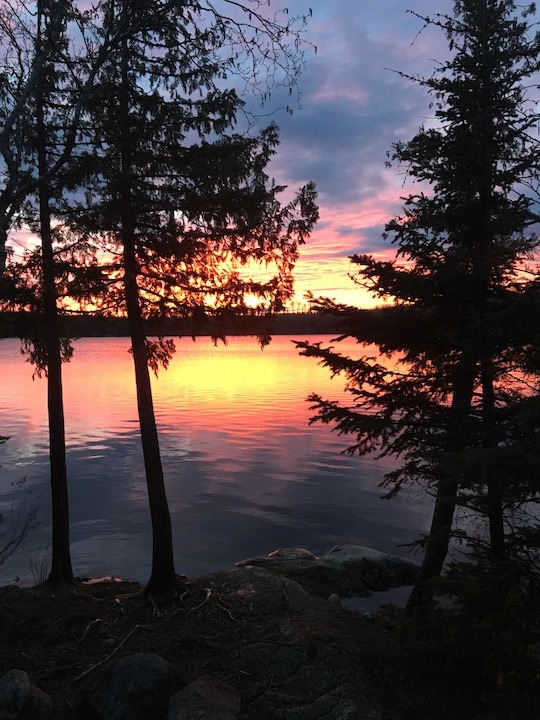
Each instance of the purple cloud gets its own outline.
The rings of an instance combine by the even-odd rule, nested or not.
[[[452,11],[453,0],[361,0],[319,0],[313,4],[313,13],[305,38],[317,46],[317,54],[306,52],[306,67],[300,82],[302,106],[290,117],[284,113],[275,117],[281,129],[282,143],[272,166],[276,178],[294,188],[311,179],[317,183],[321,208],[321,222],[303,252],[297,267],[297,294],[329,284],[318,279],[318,274],[333,275],[335,296],[350,297],[351,283],[348,279],[348,256],[357,252],[392,252],[388,243],[381,238],[385,223],[401,209],[400,196],[404,194],[403,177],[397,168],[386,169],[387,153],[395,141],[409,139],[429,116],[429,100],[424,90],[398,74],[422,75],[431,73],[436,60],[444,59],[446,45],[440,33],[430,28],[422,30],[422,20],[405,11],[410,7],[421,14],[447,13]],[[292,12],[307,12],[308,3],[301,0],[284,1]],[[272,98],[273,103],[286,105],[290,100],[284,95]]]

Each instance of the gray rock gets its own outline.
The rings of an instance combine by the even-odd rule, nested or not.
[[[330,571],[333,577],[337,572],[341,577],[340,581],[349,596],[355,594],[355,590],[365,588],[369,591],[380,591],[387,590],[404,585],[409,585],[414,583],[419,570],[418,565],[410,560],[380,552],[366,547],[354,545],[340,545],[333,548],[321,556],[319,564]]]
[[[52,715],[52,704],[50,698],[43,692],[32,685],[26,672],[18,669],[13,669],[0,678],[0,720],[49,720]]]
[[[228,659],[230,668],[234,669],[238,672],[251,677],[252,684],[262,682],[266,678],[272,678],[272,683],[286,683],[306,666],[310,658],[310,644],[295,625],[286,619],[281,619],[274,622],[262,639],[251,642],[231,651]]]
[[[265,557],[254,557],[239,562],[235,565],[242,568],[254,567],[263,568],[274,573],[283,578],[289,578],[295,581],[310,592],[327,598],[333,591],[334,578],[328,583],[328,572],[322,573],[319,558],[310,552],[302,548],[288,548],[274,551]]]
[[[331,663],[321,660],[306,666],[298,673],[290,677],[290,681],[279,686],[275,689],[267,688],[258,700],[257,709],[261,716],[270,715],[281,720],[382,720],[381,715],[373,705],[347,678],[349,671],[345,668],[335,668]]]
[[[214,589],[218,594],[228,597],[230,603],[239,607],[244,607],[249,611],[269,613],[279,613],[285,610],[292,611],[303,611],[307,609],[319,610],[326,607],[326,601],[305,591],[300,584],[277,572],[270,566],[264,566],[246,565],[206,576]]]
[[[162,720],[166,713],[170,695],[174,692],[176,683],[172,666],[159,656],[149,653],[133,653],[124,657],[111,661],[95,672],[80,692],[83,701],[97,720]]]
[[[382,716],[366,701],[361,701],[339,696],[343,691],[337,690],[335,694],[323,695],[310,704],[277,710],[274,716],[280,720],[383,720]]]
[[[414,583],[419,568],[415,563],[399,557],[382,553],[372,549],[354,545],[343,545],[332,548],[319,558],[303,548],[296,548],[277,550],[264,557],[256,557],[236,563],[240,567],[261,567],[293,580],[297,582],[309,591],[327,597],[334,594],[345,597],[369,595],[373,591],[380,591]]]
[[[341,599],[337,593],[333,593],[328,597],[328,601],[334,608],[338,609],[342,607],[341,603]]]
[[[209,676],[204,676],[197,679],[171,697],[169,704],[166,720],[237,720],[240,712],[241,703],[240,698],[231,687]]]

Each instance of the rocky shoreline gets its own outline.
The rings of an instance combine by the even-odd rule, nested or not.
[[[367,597],[373,592],[389,590],[404,585],[413,585],[419,569],[416,564],[406,559],[361,546],[348,544],[333,547],[318,557],[304,548],[281,549],[262,557],[255,557],[237,563],[237,567],[257,566],[270,570],[297,582],[304,588],[322,597],[334,598]]]
[[[464,714],[469,702],[456,695],[450,708],[443,701],[444,692],[422,679],[422,688],[416,688],[395,657],[392,636],[383,621],[350,614],[341,607],[340,597],[365,594],[413,582],[418,568],[412,562],[351,545],[336,547],[319,558],[304,549],[279,550],[266,557],[244,560],[233,569],[190,580],[178,608],[163,613],[135,601],[137,588],[128,583],[101,583],[88,586],[91,595],[80,594],[70,601],[12,587],[0,589],[4,647],[0,653],[0,720],[198,720],[403,720],[473,716]],[[31,623],[32,638],[17,649],[17,621]],[[41,615],[28,616],[39,607]]]

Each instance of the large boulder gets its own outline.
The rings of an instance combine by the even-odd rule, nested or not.
[[[277,572],[271,567],[267,567],[248,564],[206,576],[203,580],[210,581],[212,587],[217,594],[227,598],[228,605],[233,608],[244,608],[252,612],[261,612],[266,615],[274,613],[279,614],[285,610],[292,611],[304,611],[308,609],[315,611],[320,611],[328,607],[328,602],[305,590],[300,583]]]
[[[364,588],[368,592],[389,590],[404,585],[414,584],[420,567],[412,561],[365,547],[350,544],[335,546],[320,557],[320,565],[333,576],[338,575],[340,587],[335,590],[339,594],[341,589],[344,595],[352,596],[357,589]]]
[[[162,658],[152,653],[132,653],[126,656],[109,662],[95,672],[81,690],[81,697],[94,720],[162,720],[166,714],[170,696],[176,688],[175,678],[172,666]]]
[[[169,703],[166,720],[226,720],[237,720],[240,712],[241,703],[239,695],[228,685],[209,676],[203,676],[190,683],[172,696]]]
[[[0,720],[49,720],[52,715],[52,706],[51,699],[43,692],[32,685],[26,672],[18,669],[13,669],[0,678]]]
[[[334,547],[319,557],[302,548],[293,548],[274,551],[265,557],[255,557],[236,563],[239,567],[258,566],[294,580],[311,592],[327,597],[335,593],[343,597],[366,596],[375,591],[380,591],[414,583],[419,568],[415,563],[403,558],[383,553],[366,547],[354,545],[340,545]]]
[[[297,706],[278,709],[275,713],[275,718],[281,720],[383,720],[382,716],[372,706],[365,698],[357,698],[355,693],[346,684],[337,688],[331,693],[312,699],[308,703]]]

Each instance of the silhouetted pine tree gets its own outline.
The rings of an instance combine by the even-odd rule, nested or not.
[[[184,2],[171,7],[171,2],[135,3],[124,0],[120,6],[110,5],[120,29],[126,27],[125,37],[116,53],[112,54],[95,88],[85,131],[89,151],[73,165],[73,187],[83,188],[85,200],[77,203],[70,197],[62,212],[66,223],[62,238],[69,248],[63,255],[71,277],[65,291],[81,302],[92,302],[103,312],[123,313],[128,317],[135,370],[138,408],[153,531],[152,572],[146,590],[155,598],[172,596],[176,585],[171,528],[150,384],[150,371],[168,363],[174,348],[171,340],[147,340],[143,320],[152,316],[201,316],[280,310],[292,293],[292,271],[300,243],[308,236],[317,218],[314,186],[309,184],[289,203],[282,206],[277,197],[282,188],[272,183],[264,171],[278,144],[277,129],[273,125],[254,137],[234,133],[237,116],[244,105],[235,91],[223,87],[225,78],[235,70],[228,55],[220,54],[230,27],[219,18],[208,25],[199,2]],[[83,271],[72,280],[78,263]],[[127,28],[139,27],[135,34]]]
[[[509,460],[518,454],[510,419],[530,390],[517,380],[527,380],[523,355],[534,341],[534,331],[523,322],[522,310],[537,281],[520,272],[539,242],[531,227],[539,220],[532,191],[538,180],[539,149],[536,128],[539,118],[528,92],[538,73],[539,39],[528,24],[533,8],[526,9],[519,18],[514,2],[497,0],[459,0],[454,3],[454,14],[421,18],[426,25],[438,27],[446,36],[450,55],[428,78],[403,76],[427,88],[435,116],[410,141],[396,143],[389,161],[404,168],[411,179],[420,182],[419,189],[405,198],[403,213],[386,224],[386,236],[397,246],[396,261],[380,261],[366,255],[353,256],[358,282],[382,299],[393,299],[398,306],[375,314],[363,325],[356,310],[320,300],[319,308],[340,313],[348,323],[346,332],[363,344],[374,342],[383,354],[377,362],[367,356],[358,360],[341,356],[338,350],[300,343],[302,353],[319,358],[333,371],[345,374],[353,401],[349,408],[312,396],[318,419],[334,425],[338,432],[357,436],[348,452],[397,455],[402,464],[386,476],[383,484],[391,497],[406,483],[420,486],[434,496],[434,513],[429,535],[419,542],[425,550],[420,575],[409,603],[409,609],[429,598],[424,583],[440,573],[448,551],[457,502],[488,517],[490,555],[493,561],[505,559],[505,511],[538,496],[538,482],[527,473],[526,492],[514,492],[520,482]],[[528,414],[528,437],[539,427],[538,412]],[[392,353],[393,362],[385,362],[386,352]],[[396,353],[403,362],[395,366]]]
[[[242,104],[235,92],[220,89],[229,73],[242,75],[247,85],[264,94],[265,79],[282,74],[283,83],[294,88],[302,62],[302,33],[307,18],[274,14],[261,1],[165,0],[158,2],[101,2],[89,9],[85,4],[57,0],[35,4],[15,3],[0,11],[0,31],[7,64],[15,58],[11,74],[0,77],[0,149],[4,171],[0,197],[0,272],[4,270],[7,233],[12,225],[26,221],[43,236],[43,252],[28,253],[25,263],[8,263],[3,306],[49,314],[29,343],[32,359],[55,380],[50,402],[61,410],[60,356],[54,361],[52,344],[69,355],[69,345],[58,336],[58,314],[67,295],[127,313],[130,322],[143,442],[154,534],[153,569],[147,591],[170,596],[175,584],[171,536],[148,373],[170,358],[171,343],[146,341],[142,318],[173,308],[181,314],[246,310],[245,295],[263,298],[267,308],[279,309],[291,292],[291,272],[297,250],[316,218],[314,187],[306,186],[288,206],[281,207],[276,198],[280,188],[268,184],[264,169],[278,141],[273,126],[258,137],[221,136],[225,129],[231,131]],[[62,537],[68,552],[67,494],[61,494],[61,514],[54,512],[53,537]],[[249,279],[250,261],[277,266],[277,272]],[[63,215],[79,233],[75,246],[66,225],[57,223]],[[99,237],[99,256],[81,238]],[[102,263],[104,249],[120,262]],[[83,194],[88,203],[75,203],[73,193]],[[64,430],[55,424],[54,436],[59,442]],[[106,301],[97,297],[106,285],[109,289]],[[206,135],[213,141],[196,143]]]

